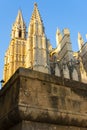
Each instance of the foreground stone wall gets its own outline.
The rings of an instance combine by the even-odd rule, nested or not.
[[[26,121],[24,121],[20,123],[14,127],[13,127],[9,130],[87,130],[87,128],[83,128],[71,126],[65,126],[53,124],[42,123],[32,122]]]
[[[47,74],[43,74],[43,73],[30,70],[29,69],[19,68],[16,72],[0,91],[0,130],[29,130],[29,129],[34,130],[64,130],[68,129],[73,130],[86,130],[87,128],[87,84],[79,83],[81,82],[72,81],[67,79],[63,79],[59,77],[53,76]],[[21,127],[24,126],[23,128]]]

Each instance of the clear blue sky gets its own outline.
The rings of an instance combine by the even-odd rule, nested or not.
[[[31,15],[32,15],[33,7],[35,1],[38,5],[39,10],[42,17],[43,22],[45,27],[45,31],[48,39],[50,39],[50,41],[54,48],[56,46],[55,37],[57,27],[60,28],[61,32],[64,28],[69,28],[71,33],[71,39],[73,50],[77,51],[78,50],[77,35],[79,31],[82,35],[85,41],[86,41],[85,35],[87,32],[87,0],[35,0],[37,1],[31,0],[0,0],[0,60],[1,58],[0,65],[0,81],[2,78],[3,69],[4,61],[4,56],[6,49],[7,49],[11,39],[10,38],[11,31],[12,27],[12,25],[14,22],[17,15],[19,9],[21,9],[23,14],[24,19],[27,26],[28,27]]]

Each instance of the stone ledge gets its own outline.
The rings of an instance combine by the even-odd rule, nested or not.
[[[86,127],[87,129],[87,115],[79,113],[72,113],[65,111],[67,112],[62,111],[58,111],[46,109],[42,109],[37,107],[26,107],[22,105],[19,105],[19,108],[21,119],[25,120],[29,120],[33,121],[46,123],[57,124],[72,126],[83,127],[83,128]]]
[[[15,126],[8,130],[26,130],[24,129],[29,130],[87,130],[87,128],[83,128],[71,126],[66,126],[55,124],[43,123],[37,122],[27,121],[23,121],[21,122]],[[6,130],[7,130],[7,129],[6,128]]]

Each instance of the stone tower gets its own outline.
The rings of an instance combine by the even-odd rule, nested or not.
[[[72,47],[70,39],[70,33],[68,28],[65,28],[63,31],[63,35],[61,34],[59,30],[57,30],[56,37],[56,39],[58,43],[58,47],[59,53],[58,54],[60,58],[61,62],[64,62],[64,59],[67,63],[68,62],[72,61],[70,60],[73,59]]]
[[[32,16],[30,20],[30,22],[28,30],[28,34],[26,49],[26,54],[25,67],[27,68],[31,68],[31,69],[46,73],[49,73],[49,66],[48,51],[48,41],[46,37],[43,24],[39,11],[37,7],[37,5],[35,2],[34,6],[34,10]]]
[[[6,82],[13,74],[19,67],[24,67],[25,51],[26,35],[26,26],[24,21],[23,18],[21,11],[19,9],[18,14],[16,20],[13,25],[11,35],[11,41],[9,46],[6,52],[5,57],[4,72],[4,81]]]
[[[49,57],[49,53],[48,48],[49,42],[47,38],[46,37],[42,20],[36,3],[34,5],[34,10],[32,16],[30,20],[30,22],[28,30],[28,36],[26,36],[26,26],[24,21],[23,18],[21,11],[19,9],[18,14],[15,23],[13,24],[11,36],[11,41],[8,50],[6,52],[5,57],[4,72],[4,76],[3,78],[5,82],[5,84],[8,80],[19,67],[23,67],[32,69],[38,71],[46,73],[50,73]]]

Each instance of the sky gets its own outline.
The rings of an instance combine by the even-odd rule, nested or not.
[[[34,6],[35,1],[38,5],[38,8],[42,18],[44,24],[45,30],[46,35],[53,47],[56,47],[56,40],[55,35],[56,37],[56,31],[58,27],[61,31],[65,28],[67,28],[70,30],[70,34],[72,46],[72,48],[74,51],[78,51],[78,44],[77,40],[78,32],[80,32],[85,42],[87,41],[85,36],[87,33],[87,0],[35,0],[0,0],[0,60],[1,58],[0,65],[0,80],[4,79],[3,78],[3,74],[4,58],[5,52],[7,49],[9,45],[11,38],[11,33],[12,25],[14,22],[18,13],[19,8],[22,11],[23,17],[27,27],[28,29],[28,27],[32,13]]]

